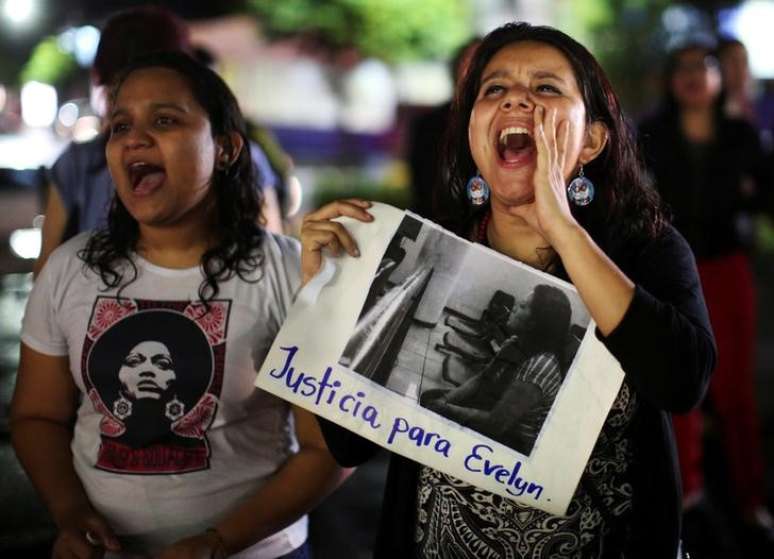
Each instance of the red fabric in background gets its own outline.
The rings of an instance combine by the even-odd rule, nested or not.
[[[724,257],[698,261],[698,268],[718,349],[718,362],[709,387],[708,398],[716,420],[727,465],[730,485],[742,512],[749,512],[764,503],[764,471],[757,404],[754,391],[756,328],[756,298],[754,280],[748,256],[740,251]],[[703,489],[703,422],[701,409],[685,414],[672,416],[678,448],[684,495],[690,497]]]

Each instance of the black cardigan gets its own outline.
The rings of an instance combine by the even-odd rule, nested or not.
[[[758,134],[754,127],[745,121],[726,117],[719,113],[716,118],[716,138],[701,148],[694,146],[683,134],[676,111],[665,110],[640,124],[639,133],[643,156],[654,179],[655,185],[673,214],[674,225],[686,238],[698,260],[725,256],[733,252],[750,248],[754,240],[754,231],[749,215],[763,211],[774,215],[774,161],[764,153]],[[701,149],[703,154],[696,161],[691,155],[695,149]]]
[[[619,361],[625,373],[625,381],[637,392],[640,403],[632,424],[635,458],[630,470],[634,491],[630,538],[625,543],[626,558],[673,559],[677,555],[681,518],[681,489],[669,412],[684,412],[696,405],[702,398],[715,363],[716,351],[693,256],[684,238],[671,226],[658,240],[637,242],[612,241],[602,248],[636,285],[634,298],[618,327],[605,339],[598,330],[596,335]],[[396,454],[392,454],[386,484],[380,526],[375,547],[375,558],[415,557],[416,553],[413,538],[419,464]],[[318,418],[327,443],[336,460],[343,466],[356,466],[368,460],[379,450],[378,446],[326,420]],[[607,548],[610,553],[624,551]]]

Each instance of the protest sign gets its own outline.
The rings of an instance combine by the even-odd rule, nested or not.
[[[299,293],[257,377],[256,385],[404,456],[485,489],[554,514],[564,514],[624,376],[620,366],[594,335],[594,324],[573,285],[452,234],[427,220],[382,204],[374,204],[372,224],[341,218],[359,245],[361,257],[326,258],[319,274]]]

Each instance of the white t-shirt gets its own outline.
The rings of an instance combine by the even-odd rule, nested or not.
[[[81,234],[56,249],[33,286],[23,322],[22,341],[34,350],[49,355],[68,355],[73,379],[83,396],[78,407],[72,447],[75,468],[94,506],[107,518],[126,551],[150,551],[210,527],[263,484],[298,449],[289,404],[253,386],[255,375],[286,315],[300,281],[298,242],[267,233],[262,247],[264,263],[251,275],[252,283],[235,276],[220,285],[220,291],[206,313],[197,295],[203,276],[199,267],[181,270],[160,268],[135,255],[138,277],[118,294],[116,288],[105,291],[98,275],[86,267],[76,253],[84,247],[89,234]],[[293,524],[234,557],[256,559],[272,558],[288,553],[306,541],[308,523],[305,516]]]

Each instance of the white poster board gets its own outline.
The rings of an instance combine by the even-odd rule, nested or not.
[[[372,224],[341,218],[359,245],[361,257],[326,258],[321,272],[301,291],[264,362],[255,385],[330,420],[390,450],[485,489],[554,514],[564,514],[623,379],[621,367],[594,335],[594,324],[573,286],[448,232],[433,223],[384,204],[374,204]],[[487,414],[498,407],[500,393],[522,393],[510,376],[525,371],[529,348],[524,350],[525,359],[515,358],[512,350],[523,337],[514,336],[518,310],[539,284],[564,293],[571,309],[570,326],[548,363],[555,387],[533,437],[512,444],[510,434],[502,432],[502,412],[496,422]],[[460,400],[457,408],[432,405],[475,384],[478,395],[488,391],[486,403],[471,407],[471,398]],[[461,409],[467,415],[464,421],[450,412]],[[506,420],[529,415],[509,411]]]

